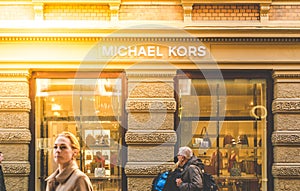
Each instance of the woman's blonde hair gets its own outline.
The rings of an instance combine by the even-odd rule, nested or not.
[[[79,151],[80,149],[80,145],[78,140],[75,135],[67,131],[63,131],[62,133],[58,134],[59,135],[55,138],[58,138],[59,136],[63,136],[69,139],[70,140],[72,149],[75,149]]]

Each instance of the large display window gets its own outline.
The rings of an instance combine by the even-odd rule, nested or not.
[[[189,145],[193,150],[195,155],[204,161],[206,171],[214,176],[218,183],[220,190],[225,191],[229,190],[252,191],[267,190],[267,181],[268,167],[267,160],[268,159],[267,150],[267,80],[263,78],[232,77],[228,79],[210,79],[187,77],[183,75],[178,79],[178,113],[180,121],[177,131],[179,135],[179,146]]]
[[[89,78],[49,78],[36,78],[35,82],[36,86],[35,104],[36,144],[36,162],[35,166],[36,172],[36,186],[35,190],[45,191],[45,180],[57,167],[53,160],[53,145],[55,137],[63,131],[69,131],[76,135],[81,145],[80,156],[76,159],[80,169],[90,177],[95,191],[102,190],[117,191],[122,189],[122,166],[123,162],[122,135],[122,75],[119,76],[115,74],[111,75],[107,74],[105,77],[101,77],[95,79]]]

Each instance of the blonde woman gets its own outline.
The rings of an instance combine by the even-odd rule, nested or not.
[[[58,165],[58,167],[54,173],[53,173],[46,179],[47,183],[46,191],[94,191],[91,183],[89,177],[80,170],[79,170],[78,166],[76,162],[76,157],[80,150],[80,145],[76,137],[72,133],[68,132],[63,132],[57,136],[55,140],[54,147],[54,160]]]

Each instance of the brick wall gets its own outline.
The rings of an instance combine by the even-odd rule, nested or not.
[[[212,21],[258,21],[260,18],[260,9],[259,4],[194,4],[192,12],[192,21],[201,21],[205,20]],[[108,5],[100,4],[44,4],[44,20],[98,20],[111,21],[111,12]],[[119,12],[119,20],[155,20],[178,21],[183,21],[184,14],[182,5],[121,5]],[[32,5],[4,5],[0,5],[0,20],[34,20],[34,9]],[[272,5],[269,14],[269,20],[274,21],[300,21],[300,5]]]
[[[192,20],[196,21],[199,20],[216,20],[214,21],[223,20],[235,20],[244,21],[259,20],[260,18],[260,9],[259,5],[255,5],[251,4],[247,5],[235,5],[231,4],[233,5],[194,5],[193,7],[192,16]]]
[[[45,5],[44,8],[44,19],[47,20],[102,20],[109,21],[110,19],[110,10],[108,5],[83,4],[57,4]]]
[[[175,6],[167,5],[122,5],[120,8],[119,16],[119,20],[183,20],[183,9],[181,5],[173,5]]]
[[[299,21],[300,19],[300,5],[272,5],[270,11],[269,16],[269,20],[284,20],[295,21]]]
[[[33,9],[31,5],[1,5],[0,8],[0,20],[32,20],[34,17],[34,13]]]

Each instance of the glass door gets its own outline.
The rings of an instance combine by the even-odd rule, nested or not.
[[[92,79],[56,78],[36,78],[36,95],[35,99],[36,123],[36,185],[36,190],[45,190],[45,180],[57,167],[53,160],[53,144],[56,136],[63,131],[69,131],[76,135],[81,145],[80,155],[77,159],[77,163],[81,170],[89,176],[93,184],[94,190],[105,190],[118,191],[122,189],[121,183],[122,173],[121,167],[122,161],[122,127],[121,123],[122,111],[122,77],[111,78],[107,78]],[[105,170],[100,171],[95,169],[100,167]]]

